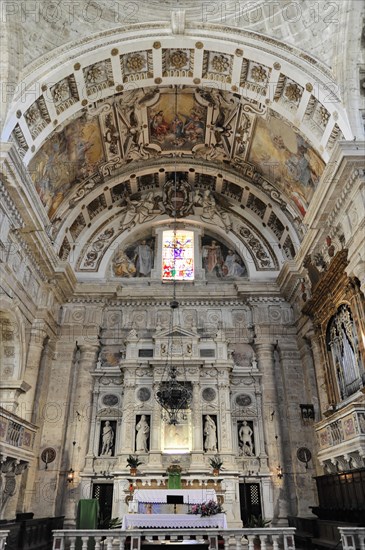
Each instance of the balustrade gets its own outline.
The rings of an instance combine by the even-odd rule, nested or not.
[[[175,541],[194,541],[206,544],[208,550],[218,550],[218,539],[223,540],[225,549],[232,548],[239,550],[254,550],[256,541],[260,540],[261,550],[280,550],[295,550],[294,534],[296,528],[280,528],[212,529],[195,529],[130,529],[124,530],[120,529],[108,530],[59,530],[53,531],[53,550],[75,550],[77,540],[82,542],[81,550],[87,550],[89,542],[93,541],[95,545],[95,550],[125,550],[126,542],[132,550],[141,550],[142,543],[161,544],[169,537],[169,544]]]
[[[338,527],[341,537],[342,546],[343,550],[365,550],[365,528],[349,527]]]
[[[7,530],[0,530],[0,550],[4,550],[6,545],[6,541],[9,533],[11,531]]]

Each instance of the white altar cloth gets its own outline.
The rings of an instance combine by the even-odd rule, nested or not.
[[[227,529],[227,524],[226,515],[222,513],[211,516],[203,517],[199,515],[189,514],[129,514],[124,515],[122,523],[122,529],[145,528],[156,529],[171,528],[169,529],[180,528],[212,528]]]
[[[133,501],[148,503],[166,503],[167,499],[166,500],[167,495],[175,495],[184,496],[184,504],[199,504],[211,500],[217,501],[215,489],[201,489],[158,489],[154,490],[146,489],[139,489],[134,492]]]

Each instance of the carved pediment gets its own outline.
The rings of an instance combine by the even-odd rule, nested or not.
[[[119,409],[111,407],[105,407],[107,408],[100,409],[96,415],[100,418],[121,418],[122,416],[122,411]]]
[[[174,327],[166,329],[156,332],[153,338],[155,340],[165,340],[171,338],[186,338],[195,340],[199,340],[200,336],[196,332],[183,328],[179,326],[174,326]]]

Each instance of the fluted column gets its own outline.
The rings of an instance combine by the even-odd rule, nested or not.
[[[135,438],[135,380],[134,369],[130,367],[126,367],[124,370],[124,386],[123,409],[123,420],[121,428],[121,436],[119,441],[122,442],[122,446],[117,450],[117,454],[120,455],[118,467],[124,469],[126,468],[125,456],[134,453],[135,445],[134,446]]]
[[[201,390],[199,382],[193,382],[193,393],[191,411],[191,420],[193,432],[192,455],[191,470],[196,469],[200,470],[204,464],[203,452],[204,454],[203,445],[202,420],[201,393],[200,392]]]
[[[98,344],[84,343],[79,346],[80,356],[78,363],[78,368],[76,384],[76,391],[74,397],[73,410],[70,420],[77,423],[74,431],[77,449],[77,459],[75,458],[73,469],[81,471],[84,467],[85,459],[87,453],[92,416],[92,406],[93,384],[92,372],[94,371],[99,350]]]
[[[278,400],[275,376],[275,371],[273,357],[273,344],[270,342],[260,342],[255,345],[255,349],[257,357],[259,369],[262,374],[262,379],[261,377],[263,391],[262,400],[263,415],[264,421],[263,426],[265,437],[266,449],[261,448],[261,451],[265,450],[266,454],[272,457],[276,450],[275,433],[274,426],[272,424],[275,420],[275,413],[277,410]]]
[[[161,436],[162,428],[161,409],[159,405],[154,398],[151,420],[150,433],[150,453],[149,464],[154,467],[161,467],[161,450],[162,440]],[[158,390],[159,385],[157,381],[154,381],[152,390],[154,396]]]
[[[69,334],[59,337],[50,367],[50,381],[47,398],[39,413],[43,419],[44,425],[41,435],[40,448],[53,447],[56,452],[56,458],[51,467],[45,470],[44,464],[39,462],[36,480],[26,497],[32,502],[30,509],[38,517],[47,517],[52,515],[63,514],[62,504],[63,494],[66,486],[64,473],[69,464],[69,451],[65,446],[65,439],[68,428],[68,404],[71,398],[74,381],[73,371],[75,367],[74,361],[75,347],[75,342],[70,340]]]
[[[35,456],[39,457],[42,451],[41,444],[44,425],[47,424],[47,411],[49,400],[50,381],[52,361],[54,357],[56,344],[54,340],[47,340],[41,355],[40,365],[38,370],[37,387],[34,403],[32,409],[32,421],[38,428],[34,441],[33,450]],[[24,510],[31,510],[32,489],[35,485],[35,481],[38,474],[38,467],[42,468],[43,463],[38,464],[38,460],[34,460],[30,464],[22,478],[24,485],[24,497],[23,506]]]
[[[280,344],[278,370],[280,369],[282,389],[280,395],[280,400],[282,407],[280,411],[281,420],[281,446],[283,458],[282,464],[284,475],[283,481],[287,491],[289,513],[297,515],[305,514],[314,498],[311,494],[313,487],[312,479],[303,471],[297,459],[296,450],[303,445],[313,449],[313,431],[302,425],[300,406],[305,396],[304,379],[303,369],[295,339],[290,340],[287,338]],[[302,491],[301,487],[306,487],[306,491]]]
[[[89,438],[91,419],[91,409],[93,384],[92,373],[95,368],[99,345],[86,342],[84,342],[78,346],[79,354],[78,361],[74,363],[77,370],[74,380],[75,387],[73,395],[72,404],[69,410],[68,419],[67,437],[65,446],[68,452],[69,459],[66,468],[67,471],[71,466],[75,472],[75,476],[74,487],[65,487],[69,492],[68,497],[65,503],[65,523],[67,527],[71,527],[75,519],[76,500],[81,497],[81,488],[79,476],[80,472],[89,473],[93,472],[84,472],[85,464]],[[74,492],[77,486],[78,492]]]
[[[327,383],[326,376],[324,368],[324,362],[321,349],[320,343],[316,334],[313,330],[306,335],[310,342],[314,367],[316,375],[317,389],[321,413],[327,410],[329,406],[329,398],[327,388]]]
[[[232,424],[230,402],[230,390],[228,369],[220,369],[218,379],[218,392],[219,412],[220,434],[220,452],[223,454],[233,454],[232,433]]]
[[[263,424],[266,446],[265,451],[269,458],[270,471],[274,474],[272,478],[274,491],[278,500],[279,509],[278,518],[279,523],[284,520],[285,516],[288,512],[286,505],[287,499],[283,481],[278,479],[276,475],[276,466],[284,463],[281,445],[280,445],[282,433],[281,419],[282,413],[279,406],[278,389],[277,384],[281,384],[281,375],[276,376],[274,356],[274,347],[272,343],[268,341],[261,341],[255,345],[255,349],[257,357],[259,369],[262,374],[261,382],[263,391],[262,397],[262,401],[264,424]],[[264,509],[262,514],[269,518],[270,510],[265,508],[267,503],[263,502]]]
[[[47,335],[45,322],[42,320],[35,320],[31,329],[24,374],[24,380],[30,387],[26,394],[19,399],[19,407],[16,414],[29,421],[34,421],[33,414],[34,402],[41,359]]]
[[[193,439],[193,452],[203,453],[203,445],[202,422],[201,400],[200,389],[200,385],[197,381],[193,385],[192,410]]]
[[[98,434],[97,431],[97,418],[96,414],[97,410],[97,403],[100,392],[100,389],[94,387],[92,394],[92,401],[89,415],[90,417],[90,427],[89,436],[88,449],[86,457],[86,462],[84,472],[94,472],[94,459],[98,452],[98,446],[99,442],[96,438]]]

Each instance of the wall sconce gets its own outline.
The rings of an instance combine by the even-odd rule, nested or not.
[[[67,474],[67,479],[68,483],[73,483],[74,479],[74,471],[72,467],[73,466],[71,466]],[[72,443],[73,447],[72,448],[71,461],[71,465],[73,462],[74,454],[75,444],[76,446],[76,442],[75,439]],[[77,414],[79,414],[78,412]]]
[[[74,471],[71,467],[67,474],[67,479],[68,483],[73,483],[74,479]]]
[[[276,469],[277,469],[277,475],[279,479],[282,479],[284,474],[283,473],[282,467],[279,464]]]

